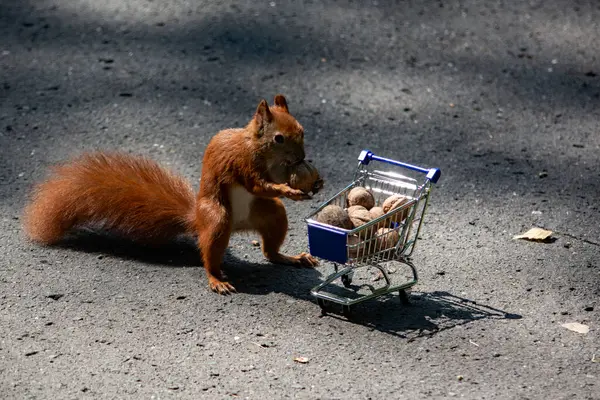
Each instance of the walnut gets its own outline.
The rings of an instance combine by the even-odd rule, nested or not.
[[[348,202],[348,206],[350,207],[358,205],[362,206],[368,210],[369,210],[375,205],[375,201],[372,193],[363,187],[355,187],[351,189],[347,196]]]
[[[316,194],[323,186],[324,182],[317,169],[310,163],[305,161],[293,166],[275,165],[270,167],[267,172],[270,180],[276,183],[286,183],[291,187],[302,191],[306,193],[311,193]]]
[[[347,212],[349,217],[352,222],[354,227],[357,228],[371,221],[372,219],[370,214],[368,210],[364,207],[359,205],[348,207]]]
[[[399,208],[410,201],[411,198],[396,194],[387,198],[384,202],[382,206],[383,212],[387,214],[389,212],[397,208]],[[403,221],[409,214],[410,208],[409,208],[396,215],[393,219],[399,222]]]
[[[376,238],[377,242],[377,246],[376,250],[381,251],[394,248],[399,240],[399,233],[395,229],[385,228],[381,228],[377,230],[377,236]]]
[[[346,229],[350,230],[353,229],[353,225],[351,221],[347,212],[341,207],[336,205],[331,204],[326,206],[316,215],[315,220],[322,223]]]
[[[360,239],[355,235],[348,235],[347,242],[349,256],[352,258],[356,258],[359,252],[363,252],[359,250],[362,246],[357,245],[360,243]]]
[[[369,210],[369,214],[370,214],[372,220],[374,220],[384,215],[384,213],[382,207],[374,207]],[[379,222],[380,223],[375,224],[374,229],[378,229],[382,227],[385,227],[389,222],[389,220],[385,219],[384,220]]]
[[[381,207],[374,207],[369,210],[369,212],[372,220],[380,217],[384,215],[383,208]]]
[[[316,194],[323,186],[323,181],[320,176],[318,170],[311,164],[305,161],[290,168],[289,184],[292,188],[301,190],[306,193],[311,193]]]

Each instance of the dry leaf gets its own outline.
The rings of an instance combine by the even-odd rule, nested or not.
[[[294,360],[295,361],[299,363],[308,363],[309,359],[305,357],[298,357],[294,358]]]
[[[523,239],[537,241],[542,241],[546,240],[551,236],[553,232],[545,229],[535,227],[522,234],[514,236],[513,239]]]
[[[572,331],[584,334],[587,334],[589,331],[589,327],[586,325],[574,322],[575,323],[567,323],[560,325],[563,327]]]

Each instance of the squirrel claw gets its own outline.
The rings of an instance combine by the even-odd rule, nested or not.
[[[303,267],[312,268],[316,267],[319,264],[317,259],[308,253],[304,252],[296,256],[299,261],[299,266]]]
[[[236,289],[229,283],[216,280],[209,282],[209,286],[212,291],[217,293],[221,295],[226,295],[234,293],[237,293]]]
[[[289,199],[297,201],[308,200],[312,199],[312,196],[300,190],[296,189],[291,189],[286,193],[286,197],[290,198]]]
[[[272,262],[278,264],[286,265],[290,265],[296,267],[313,268],[318,265],[318,260],[308,253],[304,252],[295,256],[289,256],[279,253],[272,256],[267,255],[267,259]]]

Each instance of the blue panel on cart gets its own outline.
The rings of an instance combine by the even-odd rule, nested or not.
[[[347,234],[342,231],[338,231],[319,226],[308,224],[308,240],[310,255],[341,264],[345,264],[347,260],[347,250],[346,246],[347,242]]]

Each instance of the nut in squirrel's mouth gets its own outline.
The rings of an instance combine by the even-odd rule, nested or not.
[[[293,167],[296,166],[300,164],[304,161],[304,158],[300,158],[300,159],[293,161],[289,161],[285,164],[289,167]]]

